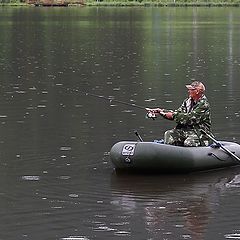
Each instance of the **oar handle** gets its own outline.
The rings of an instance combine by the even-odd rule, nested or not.
[[[135,134],[142,143],[143,141],[143,140],[137,131],[135,130],[134,132]]]
[[[221,148],[229,155],[239,162],[240,162],[240,158],[228,149],[225,147],[218,141],[205,131],[203,129],[199,130],[204,134],[215,143]]]

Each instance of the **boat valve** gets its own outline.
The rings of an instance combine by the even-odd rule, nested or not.
[[[128,156],[124,159],[125,163],[129,163],[127,164],[131,163],[131,160]]]

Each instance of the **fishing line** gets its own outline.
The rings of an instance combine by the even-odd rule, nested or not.
[[[100,95],[95,94],[93,93],[87,92],[77,89],[73,90],[75,89],[68,89],[76,92],[79,92],[85,95],[85,96],[89,96],[101,99],[106,100],[110,102],[110,104],[113,102],[129,106],[134,107],[139,109],[143,109],[146,110],[146,107],[139,105],[138,105],[134,103],[130,103],[118,100],[113,98],[107,97]],[[149,118],[155,119],[156,117],[157,116],[153,113],[149,112],[147,114],[148,119]]]
[[[110,102],[110,103],[113,102],[119,103],[122,104],[133,107],[140,109],[142,109],[146,110],[146,107],[138,105],[134,103],[130,103],[118,100],[115,99],[110,97],[106,97],[104,96],[91,93],[79,90],[72,90],[78,92],[79,92],[87,96],[90,96],[106,100]]]

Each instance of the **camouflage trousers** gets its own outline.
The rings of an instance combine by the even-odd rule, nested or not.
[[[196,132],[197,131],[191,130],[176,129],[173,129],[166,131],[164,135],[164,143],[174,145],[181,146],[196,147],[204,145],[206,146],[209,144],[207,140],[208,139],[200,139],[204,141],[200,141],[199,136]],[[201,143],[205,142],[204,143],[204,144]]]

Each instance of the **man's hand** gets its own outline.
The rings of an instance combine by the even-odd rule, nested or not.
[[[164,116],[166,118],[170,120],[174,119],[173,118],[173,112],[166,112]]]

